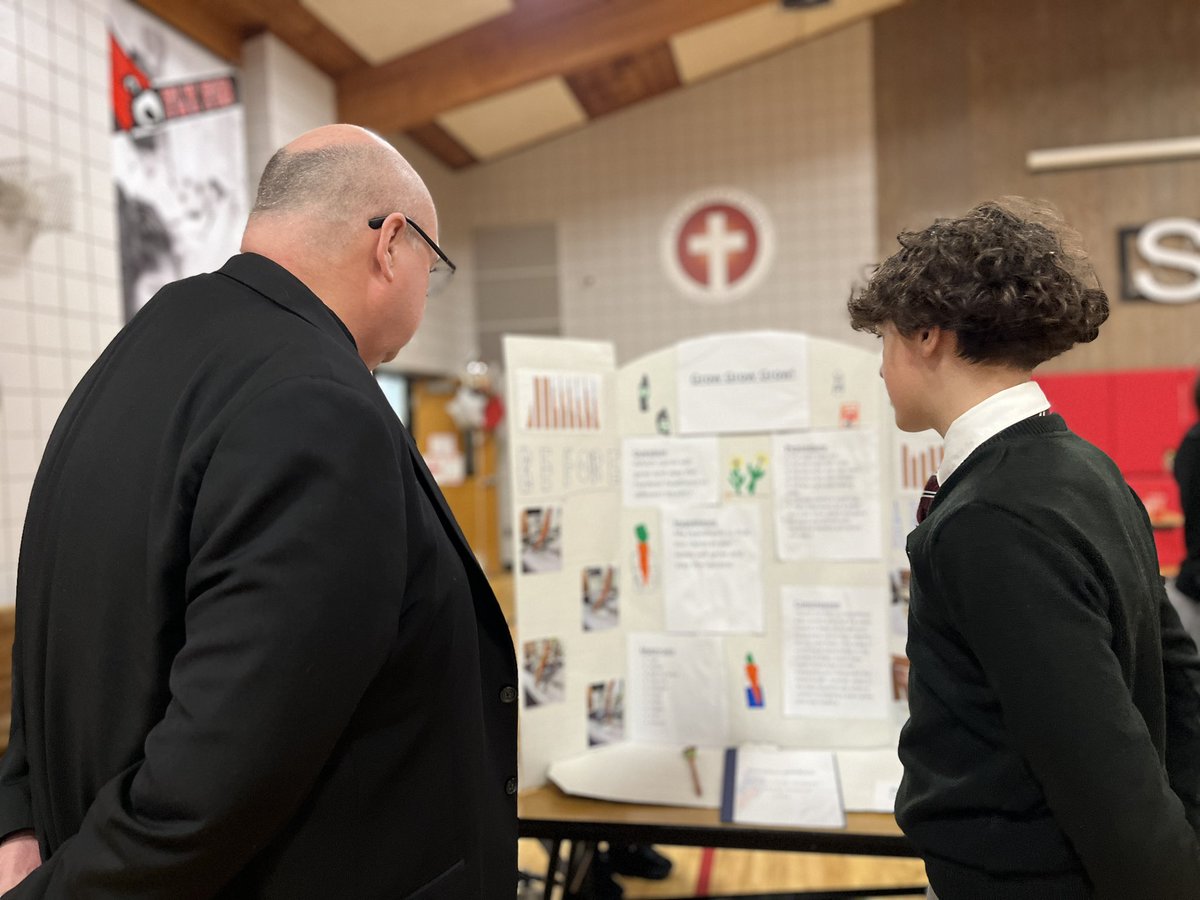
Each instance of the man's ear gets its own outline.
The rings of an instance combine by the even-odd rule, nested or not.
[[[374,256],[384,278],[390,282],[398,276],[396,255],[400,233],[407,225],[402,213],[394,213],[387,216],[379,230],[374,248]]]

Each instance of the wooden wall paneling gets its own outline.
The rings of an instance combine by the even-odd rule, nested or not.
[[[1040,174],[1027,172],[1024,155],[1032,149],[1200,134],[1200,52],[1200,4],[1175,0],[1013,0],[1007,3],[961,3],[956,0],[915,0],[876,19],[875,44],[880,240],[885,253],[899,223],[924,226],[936,215],[958,214],[984,199],[1011,194],[1050,199],[1081,234],[1113,309],[1099,339],[1045,365],[1046,372],[1200,364],[1200,304],[1176,306],[1121,300],[1117,229],[1166,216],[1200,216],[1200,161],[1129,165]]]
[[[961,205],[962,186],[970,180],[969,97],[966,80],[967,48],[961,39],[964,13],[961,4],[932,4],[915,0],[906,8],[881,15],[874,21],[874,81],[876,116],[876,153],[878,196],[878,248],[882,259],[897,249],[895,238],[899,231],[922,227],[937,217],[953,214]]]

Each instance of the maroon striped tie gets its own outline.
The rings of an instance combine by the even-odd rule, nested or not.
[[[916,521],[918,525],[922,523],[928,514],[930,508],[937,491],[940,486],[936,474],[933,474],[927,481],[919,501],[916,512]]]

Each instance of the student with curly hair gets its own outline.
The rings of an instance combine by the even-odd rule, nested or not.
[[[1108,314],[1107,297],[1096,285],[1072,232],[1050,211],[1016,199],[980,205],[962,217],[898,236],[901,247],[848,302],[852,327],[883,337],[882,373],[901,430],[936,429],[945,438],[945,456],[907,545],[912,571],[909,637],[911,717],[899,741],[905,774],[896,802],[896,818],[925,859],[932,890],[944,900],[1200,897],[1200,662],[1165,594],[1147,514],[1110,459],[1070,431],[1031,378],[1035,366],[1095,337]]]

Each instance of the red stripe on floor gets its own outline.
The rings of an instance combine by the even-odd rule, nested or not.
[[[710,881],[714,862],[715,852],[714,848],[707,847],[702,849],[702,854],[697,881],[694,893],[696,897],[704,897],[708,896]]]

